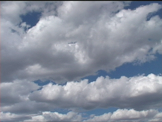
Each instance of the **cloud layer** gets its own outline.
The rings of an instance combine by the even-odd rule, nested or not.
[[[130,2],[110,1],[96,1],[92,2],[74,1],[47,1],[41,2],[31,1],[22,1],[8,2],[1,2],[1,83],[0,87],[1,91],[1,121],[10,122],[55,121],[83,121],[88,122],[92,121],[121,122],[127,122],[162,121],[162,114],[159,109],[162,105],[162,74],[156,75],[152,73],[146,76],[141,75],[130,77],[121,76],[119,79],[113,79],[109,77],[98,77],[95,81],[91,82],[86,79],[81,80],[83,77],[94,74],[99,70],[112,71],[126,63],[143,63],[149,61],[154,60],[156,53],[162,54],[162,19],[156,13],[162,9],[162,5],[157,3],[137,7],[136,9],[125,9],[126,6],[129,6]],[[106,113],[102,115],[89,115],[86,118],[83,113],[78,113],[79,110],[87,111],[97,108],[110,108],[113,107],[120,108],[113,112]],[[40,13],[40,17],[34,27],[24,20],[22,16],[36,13]],[[32,81],[39,80],[44,81],[51,80],[51,83],[42,86]],[[57,112],[56,110],[61,108],[70,111],[66,113]]]
[[[156,111],[158,110],[151,109],[149,110],[137,111],[133,109],[119,109],[111,113],[112,112],[106,113],[105,114],[98,116],[94,115],[90,115],[87,119],[87,116],[85,119],[84,115],[74,112],[71,111],[66,114],[61,114],[63,113],[45,111],[38,115],[30,115],[22,116],[24,115],[19,116],[15,114],[7,113],[5,113],[1,112],[0,114],[3,119],[2,120],[2,121],[9,122],[15,122],[18,120],[24,119],[24,122],[33,122],[37,121],[42,122],[50,122],[48,121],[57,122],[73,121],[82,122],[80,121],[87,122],[93,122],[91,121],[99,122],[97,121],[104,122],[145,122],[161,121],[162,117],[162,112]]]
[[[33,82],[15,81],[11,83],[1,83],[1,95],[2,93],[1,100],[2,98],[1,105],[2,105],[1,109],[4,113],[9,111],[15,113],[33,113],[40,111],[46,111],[53,110],[57,108],[65,108],[70,109],[75,108],[73,109],[81,108],[87,110],[98,108],[107,108],[111,107],[124,108],[132,108],[137,110],[152,109],[159,109],[162,105],[162,76],[157,76],[153,74],[149,74],[148,76],[137,76],[129,78],[123,76],[119,79],[111,79],[107,76],[108,77],[98,77],[95,81],[88,83],[87,79],[76,82],[71,81],[64,85],[54,84],[50,83],[42,87],[37,85]]]
[[[133,78],[122,77],[119,79],[109,79],[109,77],[103,78],[105,77],[98,77],[96,81],[94,82],[88,83],[88,80],[84,80],[78,83],[76,82],[70,82],[63,86],[49,84],[43,87],[41,90],[33,92],[29,97],[32,100],[45,102],[49,102],[55,106],[64,107],[79,107],[87,109],[100,108],[107,108],[112,106],[122,108],[131,108],[140,109],[157,108],[161,106],[162,99],[160,97],[162,94],[162,77],[160,76],[156,76],[152,74],[146,76],[133,77]],[[156,104],[154,103],[156,100]]]
[[[34,1],[33,3],[27,2],[12,2],[10,5],[7,1],[2,3],[2,14],[1,29],[2,45],[1,43],[2,55],[2,82],[11,81],[17,79],[28,79],[32,80],[43,79],[51,79],[58,83],[74,80],[78,80],[78,79],[88,75],[93,74],[100,69],[108,71],[112,70],[128,62],[144,62],[155,59],[154,54],[157,52],[162,54],[161,45],[162,36],[160,32],[162,31],[162,22],[158,15],[154,16],[149,20],[147,22],[147,16],[151,13],[160,10],[162,6],[156,3],[139,7],[134,10],[126,9],[122,9],[128,4],[124,2],[109,2],[105,1],[97,2],[67,2],[69,1],[61,3],[57,2],[51,3],[38,2],[38,6]],[[42,16],[36,25],[26,31],[24,30],[24,26],[29,26],[24,23],[20,27],[15,21],[21,23],[21,15],[31,12],[32,11],[41,12]],[[13,10],[6,9],[13,4]],[[20,3],[21,7],[17,7]],[[24,9],[24,12],[20,11]]]
[[[155,121],[160,121],[162,118],[162,113],[155,110],[151,110],[150,108],[150,110],[142,111],[136,111],[133,109],[128,110],[126,109],[118,109],[118,110],[112,113],[106,113],[102,115],[98,116],[94,116],[91,118],[85,121],[88,122],[96,121],[105,122],[135,122],[133,121],[137,122],[141,122],[148,121],[148,122]]]

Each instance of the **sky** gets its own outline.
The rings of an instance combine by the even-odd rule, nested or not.
[[[1,74],[0,97],[0,122],[66,122],[92,122],[96,121],[101,122],[162,122],[162,33],[162,1],[144,1],[140,2],[136,1],[3,1],[0,3],[1,7],[0,13],[1,15],[0,27],[1,47]]]

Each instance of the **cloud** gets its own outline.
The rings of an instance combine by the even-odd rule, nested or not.
[[[161,116],[162,114],[162,113],[157,111],[158,110],[151,110],[153,109],[142,111],[137,111],[133,109],[127,110],[129,109],[119,109],[114,112],[112,113],[106,113],[102,115],[98,116],[94,116],[91,118],[85,121],[86,122],[98,121],[103,122],[142,122],[147,121],[151,122],[152,120],[156,120],[160,121],[162,118],[161,118],[157,116]]]
[[[5,113],[1,112],[0,114],[2,118],[2,121],[9,122],[10,122],[12,118],[12,122],[17,120],[18,121],[29,122],[33,122],[37,121],[42,122],[50,122],[48,121],[56,122],[60,121],[61,122],[73,121],[82,122],[80,121],[87,122],[97,121],[104,122],[142,122],[146,121],[150,122],[155,121],[161,121],[162,119],[162,113],[154,109],[139,111],[137,111],[133,109],[118,109],[112,113],[111,112],[107,113],[105,113],[102,115],[96,116],[98,115],[89,115],[88,117],[84,117],[84,115],[76,112],[70,111],[68,113],[64,114],[56,112],[52,112],[48,111],[43,112],[37,115],[26,115],[26,119],[24,115],[20,115],[9,113]]]
[[[157,76],[153,74],[149,74],[148,76],[136,76],[128,78],[123,76],[118,79],[111,79],[107,76],[108,77],[98,77],[95,81],[88,83],[87,79],[82,80],[78,82],[71,81],[64,85],[52,84],[50,83],[41,87],[37,85],[33,82],[25,81],[27,82],[16,81],[12,83],[1,83],[1,95],[2,93],[1,100],[2,98],[1,105],[1,109],[3,112],[22,113],[34,114],[35,113],[45,111],[49,111],[53,110],[57,108],[74,109],[81,108],[87,110],[98,108],[107,108],[111,107],[124,108],[132,108],[136,110],[140,110],[157,109],[161,107],[162,99],[161,100],[162,90],[162,79],[161,75]]]
[[[41,12],[42,16],[55,15],[56,13],[56,11],[57,7],[61,5],[62,3],[63,2],[53,1],[40,1],[42,2],[36,1],[14,1],[10,2],[6,1],[4,2],[2,2],[1,5],[2,12],[1,14],[2,18],[11,22],[16,25],[20,23],[21,21],[22,23],[22,21],[21,15],[26,15],[28,13],[37,12]]]
[[[1,120],[3,122],[19,122],[27,119],[31,119],[31,114],[30,116],[28,115],[23,115],[19,114],[21,115],[10,113],[9,111],[8,113],[0,112]]]
[[[34,91],[31,95],[30,93],[29,99],[39,102],[43,102],[51,104],[54,106],[63,107],[63,108],[70,107],[77,107],[86,109],[103,108],[107,108],[112,106],[122,108],[132,108],[140,110],[144,109],[153,108],[157,108],[161,106],[161,102],[162,100],[160,96],[162,95],[162,83],[161,81],[162,77],[160,76],[156,76],[152,74],[151,74],[147,76],[138,76],[130,78],[124,77],[124,76],[119,79],[111,79],[108,77],[105,78],[101,76],[96,79],[96,81],[89,83],[86,79],[79,82],[70,82],[65,85],[61,86],[62,85],[54,85],[50,84],[43,86],[42,90],[36,91]]]
[[[2,11],[3,11],[1,32],[2,42],[1,46],[2,52],[1,57],[2,55],[2,82],[8,82],[17,79],[37,80],[38,79],[51,79],[58,83],[74,80],[78,80],[83,77],[92,74],[101,69],[108,71],[112,70],[128,62],[136,62],[134,61],[144,62],[155,59],[154,54],[158,51],[161,55],[161,41],[162,37],[160,32],[162,31],[162,22],[160,16],[153,16],[148,22],[146,19],[148,14],[157,11],[161,9],[161,5],[156,3],[139,7],[136,10],[122,9],[128,4],[124,2],[111,2],[107,1],[95,2],[70,2],[66,1],[62,3],[56,2],[49,3],[43,2],[32,2],[13,2],[10,4],[7,2],[3,2],[2,7]],[[21,23],[21,16],[33,11],[38,11],[42,13],[39,22],[34,26],[26,31],[25,32],[24,27],[18,26],[15,21]],[[6,8],[13,4],[14,12]],[[16,7],[20,4],[22,4],[21,8]],[[24,12],[20,11],[24,9]]]
[[[81,121],[82,117],[80,114],[73,112],[68,112],[67,114],[63,114],[56,112],[42,112],[42,114],[41,115],[33,116],[31,120],[27,120],[23,122],[30,122],[37,121],[42,122],[40,121],[45,122],[51,121],[56,122],[60,121],[58,122],[63,122],[67,121],[65,122],[70,121],[68,122],[73,121],[78,121],[76,122]]]
[[[1,83],[0,90],[1,88],[1,106],[6,105],[11,105],[13,104],[21,101],[22,102],[27,100],[27,97],[26,96],[31,92],[34,90],[38,89],[40,87],[35,84],[36,83],[25,81],[27,80],[22,81],[16,80],[17,81],[6,83]]]
[[[8,2],[1,2],[1,77],[1,83],[0,87],[1,91],[1,121],[10,122],[25,121],[108,121],[113,122],[120,121],[122,122],[133,121],[141,122],[146,121],[162,121],[162,113],[157,110],[162,106],[162,75],[149,74],[148,76],[141,75],[128,78],[124,76],[118,79],[112,79],[108,77],[99,77],[94,81],[90,83],[87,79],[79,80],[83,77],[94,74],[99,70],[111,71],[126,63],[143,63],[149,61],[154,60],[156,53],[162,54],[162,19],[156,14],[147,20],[149,14],[158,12],[162,8],[162,4],[154,3],[149,5],[141,6],[133,10],[123,8],[131,3],[130,2],[110,1],[85,2],[81,1],[50,1],[38,2],[22,1]],[[77,109],[91,110],[97,108],[109,108],[110,107],[120,108],[112,113],[106,113],[100,116],[92,115],[86,118],[82,114],[76,113]],[[23,21],[22,17],[34,12],[40,13],[41,16],[35,26],[31,26],[30,23]],[[51,80],[59,84],[50,83],[46,85],[42,86],[30,81],[39,80]],[[74,110],[65,114],[53,111],[59,108]],[[60,86],[59,83],[68,82]]]

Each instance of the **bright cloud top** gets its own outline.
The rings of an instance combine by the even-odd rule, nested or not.
[[[63,86],[49,84],[44,86],[41,90],[33,92],[29,97],[32,100],[40,101],[44,102],[48,102],[54,105],[57,103],[57,106],[64,107],[79,107],[87,109],[98,108],[99,107],[105,108],[113,106],[115,107],[119,107],[124,108],[122,107],[131,108],[142,109],[150,107],[154,107],[157,108],[161,106],[162,99],[160,97],[162,94],[162,77],[160,76],[156,76],[152,74],[146,76],[133,77],[133,78],[122,77],[119,79],[109,79],[109,77],[103,78],[105,77],[100,77],[94,82],[88,83],[88,80],[84,80],[78,83],[76,82],[70,82]],[[157,104],[152,104],[153,100],[157,102]]]
[[[34,83],[29,82],[16,81],[12,83],[2,83],[1,88],[1,94],[3,94],[1,97],[2,101],[1,105],[3,105],[1,110],[5,112],[9,111],[17,113],[33,113],[39,111],[43,111],[52,110],[56,108],[82,108],[88,110],[88,109],[101,108],[115,107],[124,108],[133,108],[137,110],[150,109],[157,109],[162,106],[162,76],[158,76],[151,74],[147,76],[139,76],[128,78],[123,76],[119,79],[111,79],[108,77],[99,77],[93,82],[88,83],[86,79],[79,82],[69,82],[65,85],[50,84],[44,85],[41,89],[41,86],[38,86]],[[22,87],[22,82],[26,86],[30,87]],[[12,92],[5,92],[10,88]],[[13,100],[8,102],[11,98]]]
[[[80,121],[87,122],[97,121],[104,122],[135,122],[133,121],[140,122],[146,121],[150,122],[155,121],[160,121],[162,118],[162,113],[156,110],[151,109],[149,110],[137,111],[133,109],[127,110],[129,109],[119,109],[112,113],[106,113],[102,115],[98,116],[92,115],[89,116],[89,118],[86,118],[81,114],[75,112],[71,112],[71,111],[66,114],[62,114],[57,112],[51,112],[47,111],[40,113],[42,114],[36,115],[31,115],[21,116],[21,117],[15,114],[7,113],[5,113],[1,112],[0,114],[3,118],[2,121],[12,122],[16,122],[16,120],[25,119],[25,121],[23,122],[32,122],[36,121],[43,122],[50,122],[48,121],[57,122],[73,121],[82,122]]]
[[[11,81],[15,79],[28,79],[32,80],[43,79],[51,79],[58,83],[62,81],[77,80],[85,76],[92,74],[101,69],[108,71],[112,70],[128,62],[145,62],[154,59],[154,54],[157,52],[162,54],[162,46],[161,42],[162,38],[161,31],[162,33],[162,22],[158,15],[152,17],[147,21],[148,15],[161,9],[162,6],[156,3],[139,7],[134,10],[126,9],[122,9],[128,4],[125,2],[109,2],[105,1],[97,2],[67,2],[62,3],[56,2],[47,3],[46,5],[46,9],[43,9],[45,6],[44,2],[37,3],[37,8],[35,2],[32,3],[28,2],[20,2],[12,3],[14,6],[13,12],[6,8],[10,6],[8,2],[2,3],[1,35],[2,39],[2,81]],[[19,26],[14,22],[21,22],[20,14],[22,15],[32,11],[41,12],[42,16],[36,25],[26,31],[24,28],[28,28],[30,26],[24,23]],[[19,3],[22,7],[18,7]],[[24,12],[20,11],[24,9]]]

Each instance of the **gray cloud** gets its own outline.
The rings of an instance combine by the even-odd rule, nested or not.
[[[50,122],[48,121],[57,122],[73,121],[82,122],[80,121],[87,122],[97,121],[104,122],[143,122],[161,121],[162,119],[162,113],[154,109],[139,111],[137,111],[133,109],[118,109],[112,113],[105,113],[102,115],[97,116],[95,115],[89,115],[89,116],[85,118],[83,114],[81,114],[71,111],[65,114],[60,113],[56,112],[52,112],[46,111],[41,113],[37,115],[31,114],[24,116],[25,115],[20,115],[9,113],[5,113],[1,112],[0,114],[3,119],[1,120],[3,121],[10,122],[12,118],[12,122],[18,121],[18,122],[22,120],[24,122],[36,122],[34,121],[43,122]]]
[[[46,4],[40,1],[37,7],[35,2],[33,3],[19,2],[19,4],[23,4],[22,8],[18,8],[16,7],[18,3],[11,3],[15,5],[15,11],[11,11],[7,9],[8,3],[3,3],[2,6],[4,13],[2,17],[2,36],[2,82],[9,81],[16,79],[26,79],[30,80],[45,79],[51,79],[58,83],[74,80],[78,80],[83,77],[92,74],[101,69],[108,71],[115,69],[125,63],[138,61],[141,62],[145,62],[154,59],[154,54],[157,52],[161,53],[161,44],[160,40],[162,39],[161,32],[162,21],[158,16],[154,16],[147,22],[146,18],[149,13],[158,11],[162,6],[156,3],[145,6],[142,6],[134,10],[124,10],[123,8],[126,4],[122,2],[108,2],[104,1],[98,2],[77,2],[67,2],[69,1],[61,3],[52,3],[53,7],[46,7],[47,10],[43,9]],[[26,14],[30,11],[39,11],[43,13],[39,21],[36,25],[25,32],[23,28],[15,25],[14,20],[17,17],[22,14],[19,9],[24,9]],[[6,21],[11,13],[16,15],[9,21]],[[17,33],[12,32],[11,28],[15,29]],[[58,14],[52,14],[52,10]],[[153,41],[148,41],[150,39]]]
[[[6,113],[0,112],[1,120],[1,122],[23,122],[25,120],[32,119],[32,116],[31,118],[32,115],[21,115],[15,114],[8,112]]]
[[[137,76],[129,78],[125,77],[124,76],[118,79],[111,79],[108,77],[98,77],[95,82],[88,83],[88,80],[82,80],[79,82],[75,82],[71,81],[64,85],[53,84],[49,83],[50,84],[44,85],[40,90],[40,87],[33,83],[27,82],[23,82],[19,81],[11,83],[2,83],[1,88],[2,94],[1,109],[4,113],[9,111],[15,113],[32,113],[44,111],[48,111],[53,110],[57,108],[65,108],[69,109],[74,108],[81,108],[87,110],[98,108],[107,108],[111,107],[124,108],[133,108],[137,110],[150,109],[157,109],[161,107],[162,100],[160,96],[162,95],[162,76],[157,76],[153,74],[149,74],[148,76]],[[21,85],[25,83],[27,85]],[[8,101],[11,100],[13,101]]]
[[[40,87],[38,86],[34,83],[26,81],[27,80],[21,81],[18,80],[13,82],[7,83],[2,83],[0,87],[1,91],[1,103],[2,107],[4,105],[11,105],[18,102],[26,101],[27,100],[26,96],[31,92],[34,90],[38,89]]]
[[[48,122],[49,121],[56,122],[60,121],[61,122],[65,122],[66,120],[66,122],[70,121],[68,122],[73,121],[77,121],[77,122],[82,120],[82,118],[81,114],[80,114],[73,112],[68,112],[67,114],[63,114],[56,112],[52,112],[46,111],[48,112],[42,112],[42,114],[41,115],[33,116],[31,120],[27,120],[23,121],[26,122],[41,121]]]
[[[61,86],[49,84],[43,87],[40,91],[36,91],[31,94],[30,93],[29,99],[39,101],[46,102],[44,103],[49,102],[49,104],[53,104],[55,107],[55,104],[60,107],[77,107],[87,109],[92,109],[100,107],[105,108],[111,107],[111,106],[123,108],[134,108],[138,110],[146,109],[151,108],[157,108],[161,106],[161,101],[162,101],[161,97],[162,93],[161,88],[162,90],[161,76],[156,76],[152,74],[151,74],[147,76],[139,76],[130,78],[124,77],[119,78],[121,79],[109,79],[109,77],[104,78],[102,77],[98,77],[96,81],[90,83],[89,84],[87,80],[80,81],[79,83],[71,82],[70,82],[63,86]]]
[[[160,113],[158,113],[158,111],[152,109],[144,111],[137,111],[133,109],[127,110],[129,109],[119,109],[114,112],[112,113],[106,113],[102,115],[98,116],[93,116],[89,119],[84,122],[88,122],[96,121],[105,122],[143,122],[145,121],[150,122],[155,120],[158,121],[162,120],[162,118],[160,117],[162,114]]]
[[[159,11],[162,7],[161,5],[156,3],[139,7],[134,10],[122,9],[131,2],[114,2],[108,1],[86,2],[80,1],[72,2],[67,1],[63,2],[56,1],[40,2],[19,1],[15,2],[2,2],[1,5],[1,84],[1,121],[22,121],[26,120],[33,121],[69,121],[74,120],[79,121],[83,120],[82,115],[77,113],[71,112],[65,114],[48,112],[58,108],[76,109],[81,108],[88,110],[98,108],[106,108],[114,106],[127,109],[120,109],[113,113],[109,113],[99,116],[92,116],[84,121],[119,121],[123,122],[130,121],[161,121],[162,114],[153,109],[161,108],[162,98],[162,80],[161,76],[151,74],[147,76],[135,76],[131,78],[123,77],[116,79],[112,79],[108,77],[98,77],[95,82],[88,83],[88,80],[81,80],[79,79],[89,75],[94,74],[99,70],[103,70],[110,71],[128,62],[132,63],[137,62],[143,63],[154,59],[156,53],[162,54],[162,23],[161,19],[158,15],[151,17],[149,21],[145,20],[150,13]],[[41,16],[37,24],[28,29],[29,25],[22,21],[21,15],[25,15],[33,12],[40,12]],[[38,79],[45,80],[51,80],[58,83],[69,82],[65,85],[49,84],[41,87],[32,82],[30,82]],[[136,111],[144,109],[144,111]],[[130,108],[134,109],[127,110]]]

